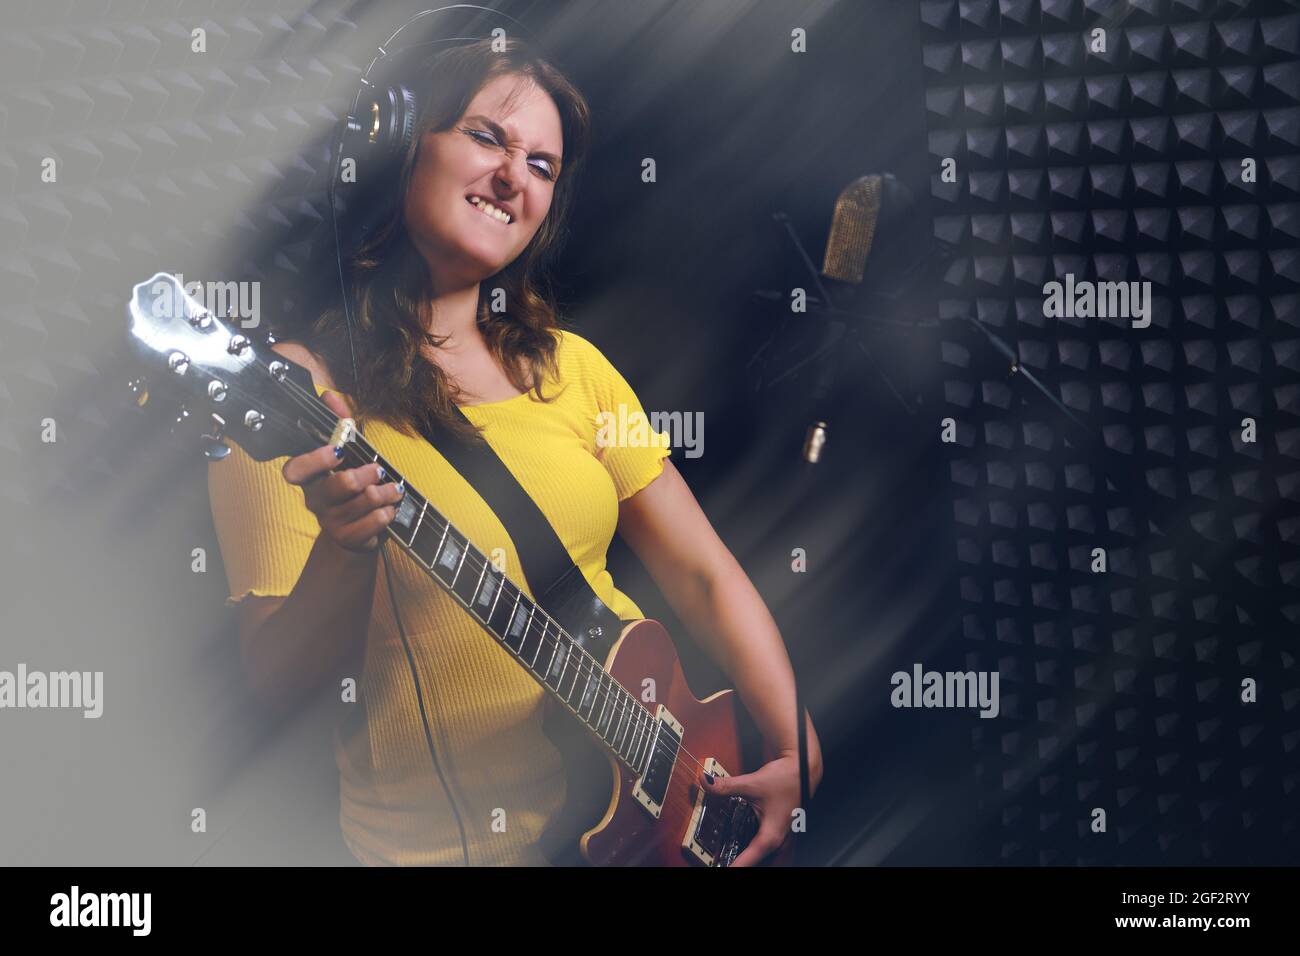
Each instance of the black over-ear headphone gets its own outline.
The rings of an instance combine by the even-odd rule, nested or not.
[[[384,195],[395,193],[394,181],[413,139],[419,114],[419,103],[413,90],[404,82],[394,64],[412,52],[428,52],[497,35],[497,30],[520,36],[528,35],[520,22],[502,12],[471,4],[458,4],[417,12],[380,45],[376,55],[361,77],[351,110],[341,123],[335,153],[330,162],[329,203],[337,269],[352,362],[354,395],[358,377],[348,286],[343,266],[336,203],[336,188],[342,178],[344,159],[356,162],[356,183],[368,186],[355,196],[365,207],[355,219],[359,238],[388,214]],[[380,549],[391,606],[412,675],[428,749],[436,773],[459,829],[464,865],[470,865],[465,827],[436,754],[415,660],[398,608],[386,547],[386,537],[381,537]],[[447,23],[442,29],[446,36],[397,48],[398,36],[417,21],[441,14]]]
[[[525,26],[506,13],[473,4],[456,4],[416,13],[383,42],[361,77],[350,111],[340,125],[337,152],[331,164],[331,189],[343,181],[343,163],[350,159],[355,165],[356,176],[353,188],[360,186],[366,202],[382,208],[384,199],[414,138],[421,104],[405,71],[412,53],[428,55],[456,45],[504,35],[527,36]],[[440,18],[437,37],[399,47],[399,39],[404,31],[427,18]],[[382,219],[381,211],[367,208],[358,229],[363,232]]]

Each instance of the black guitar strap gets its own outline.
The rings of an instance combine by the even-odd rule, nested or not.
[[[582,646],[600,658],[621,632],[623,621],[600,600],[568,553],[544,514],[488,443],[464,440],[439,423],[421,429],[421,434],[479,494],[502,523],[515,546],[534,599]],[[453,412],[468,423],[459,407]]]

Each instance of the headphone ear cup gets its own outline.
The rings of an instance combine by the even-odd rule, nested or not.
[[[375,145],[377,158],[381,165],[399,164],[413,140],[417,117],[417,104],[415,94],[403,84],[395,84],[384,89],[381,96],[382,104],[379,111],[381,131]]]
[[[399,163],[413,140],[418,113],[416,97],[412,91],[401,83],[377,88],[373,96],[360,100],[356,117],[348,117],[341,158],[350,157],[357,163],[359,176],[375,172],[393,163]],[[362,170],[362,166],[374,168]]]
[[[360,100],[356,117],[348,117],[339,164],[349,157],[356,162],[356,178],[347,192],[351,198],[346,202],[354,240],[359,240],[368,235],[386,219],[391,211],[392,193],[404,157],[414,138],[418,112],[416,95],[405,84],[395,83],[375,88],[374,95]],[[341,175],[341,165],[335,176]]]

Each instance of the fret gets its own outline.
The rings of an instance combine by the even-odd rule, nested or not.
[[[636,716],[637,705],[625,699],[624,703],[628,708],[625,724],[620,735],[616,740],[616,750],[626,758],[625,749],[637,725]]]
[[[602,699],[602,693],[605,689],[603,674],[596,674],[596,685],[593,693],[592,708],[590,714],[591,718],[590,723],[593,729],[599,734],[605,708],[608,704],[608,693]]]
[[[482,555],[474,545],[465,539],[461,561],[455,573],[451,586],[452,592],[467,606],[472,606],[474,595],[477,588],[479,577],[472,572],[475,562],[481,559]],[[472,569],[461,575],[466,566]]]
[[[607,694],[610,700],[608,718],[602,738],[608,742],[611,735],[616,734],[618,725],[623,715],[622,702],[615,682],[611,679],[607,684]]]
[[[630,712],[627,710],[626,701],[619,697],[619,714],[610,743],[613,748],[616,752],[620,752],[618,742],[627,722],[630,718]]]
[[[469,608],[473,609],[475,605],[475,597],[482,582],[487,569],[487,563],[483,561],[478,576],[468,575],[464,580],[464,584],[457,584],[454,589],[456,593]],[[467,555],[471,553],[481,558],[481,553],[471,544],[466,547]],[[472,580],[473,584],[469,585]]]
[[[563,695],[565,699],[581,717],[586,701],[586,688],[591,680],[588,675],[588,684],[584,686],[584,692],[578,696],[577,704],[573,703],[573,696],[578,689],[578,685],[583,676],[583,672],[587,665],[588,656],[575,646],[572,646],[566,661],[566,672],[570,662],[573,666],[573,679],[572,684],[567,694]]]
[[[558,690],[558,683],[552,684],[551,681],[557,676],[555,672],[557,660],[564,661],[568,652],[567,640],[562,631],[557,624],[557,634],[551,644],[551,652],[545,670],[538,672],[544,676],[544,682],[553,689]],[[542,641],[545,645],[548,636],[551,619],[547,614],[543,621]]]
[[[636,733],[636,742],[629,762],[634,769],[639,770],[642,765],[645,755],[645,746],[649,739],[646,733],[646,728],[643,723],[638,729]]]
[[[597,716],[597,708],[602,706],[600,699],[601,692],[605,689],[606,673],[603,669],[598,668],[591,674],[589,679],[594,678],[595,686],[585,689],[584,693],[590,692],[592,699],[591,712],[593,716]]]
[[[612,726],[612,735],[609,742],[616,753],[620,753],[618,743],[625,731],[631,716],[625,697],[616,693],[618,704],[618,715]]]
[[[577,649],[574,643],[561,630],[556,642],[556,650],[547,670],[554,680],[553,689],[558,696],[568,704],[570,699],[563,693],[563,687],[568,670]]]
[[[515,586],[503,574],[499,580],[498,598],[494,603],[492,611],[488,621],[490,629],[505,643],[506,635],[507,628],[514,610],[510,606],[508,591]],[[499,601],[502,594],[506,596],[506,601]]]
[[[555,679],[555,691],[566,704],[573,707],[573,693],[577,688],[577,677],[582,668],[582,655],[573,641],[565,641],[564,648],[564,658],[560,665],[559,677]],[[570,665],[573,665],[573,684],[568,688],[568,693],[564,693],[564,678],[567,678]],[[577,700],[581,703],[581,698]]]
[[[430,562],[430,567],[433,568],[436,564],[436,558],[442,547],[451,528],[451,525],[449,521],[445,521],[438,545],[434,553],[434,560]]]
[[[505,632],[502,636],[507,646],[517,654],[519,654],[523,645],[524,636],[522,631],[523,617],[520,606],[524,596],[522,590],[517,590],[516,599],[509,618]],[[517,639],[518,643],[514,643],[512,639]]]
[[[388,528],[404,547],[410,547],[413,540],[418,526],[418,522],[423,513],[420,505],[416,500],[417,496],[408,489],[398,503],[393,520],[389,523]]]
[[[454,590],[461,570],[465,562],[466,557],[469,552],[468,541],[463,548],[460,561],[457,565],[450,587]]]
[[[452,527],[448,525],[447,531],[444,535],[444,541],[440,547],[434,567],[435,572],[442,583],[450,589],[458,571],[468,543],[467,539]]]
[[[573,640],[557,625],[557,633],[554,652],[548,667],[548,673],[553,681],[552,687],[555,692],[568,702],[561,691],[571,663],[580,650]]]
[[[637,712],[638,708],[634,705],[629,717],[628,726],[618,751],[623,758],[630,763],[633,750],[635,749],[636,735],[640,727]]]
[[[632,764],[641,747],[645,724],[644,720],[645,710],[638,704],[634,703],[633,717],[634,717],[632,728],[626,741],[628,762]]]
[[[612,681],[602,678],[601,684],[605,694],[605,703],[603,707],[600,720],[605,721],[603,731],[598,721],[597,730],[603,740],[618,715],[617,701],[612,685]]]
[[[488,562],[484,564],[484,579],[475,599],[475,609],[484,624],[488,624],[494,611],[502,589],[501,578],[494,573],[489,573],[489,568],[496,572]],[[483,607],[488,607],[487,613],[479,613]]]
[[[632,753],[635,747],[636,736],[640,729],[642,708],[629,693],[626,699],[629,709],[627,725],[624,731],[618,750],[625,760],[630,762]]]
[[[543,645],[542,635],[533,633],[531,626],[537,605],[532,603],[525,623],[523,627],[521,643],[519,649],[521,659],[525,660],[530,668],[536,672],[536,662]]]
[[[581,712],[590,699],[592,709],[595,705],[594,692],[592,688],[592,681],[600,670],[594,658],[589,658],[591,669],[586,672],[582,692],[579,698],[579,702],[575,709]],[[578,680],[584,677],[583,666],[588,660],[587,655],[578,657],[578,663],[575,669],[574,687],[576,691]]]
[[[414,539],[411,545],[411,550],[422,565],[429,569],[433,569],[438,549],[440,548],[448,526],[444,520],[440,536],[436,523],[431,525],[429,519],[441,517],[436,510],[429,509],[426,504],[425,510],[422,514]]]
[[[500,601],[500,594],[506,590],[506,574],[499,577],[495,576],[490,579],[493,583],[497,596],[491,600],[491,610],[487,612],[487,616],[484,621],[491,628],[491,618],[497,611],[497,602]]]

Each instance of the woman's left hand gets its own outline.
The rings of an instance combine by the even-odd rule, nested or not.
[[[800,787],[798,754],[794,752],[783,752],[750,774],[728,777],[716,777],[711,785],[702,773],[701,783],[706,793],[719,796],[737,796],[750,800],[760,819],[759,829],[747,848],[738,855],[731,866],[752,866],[779,850],[786,840],[791,837],[794,810],[800,809]],[[815,791],[821,776],[820,767],[809,766],[809,792]]]

